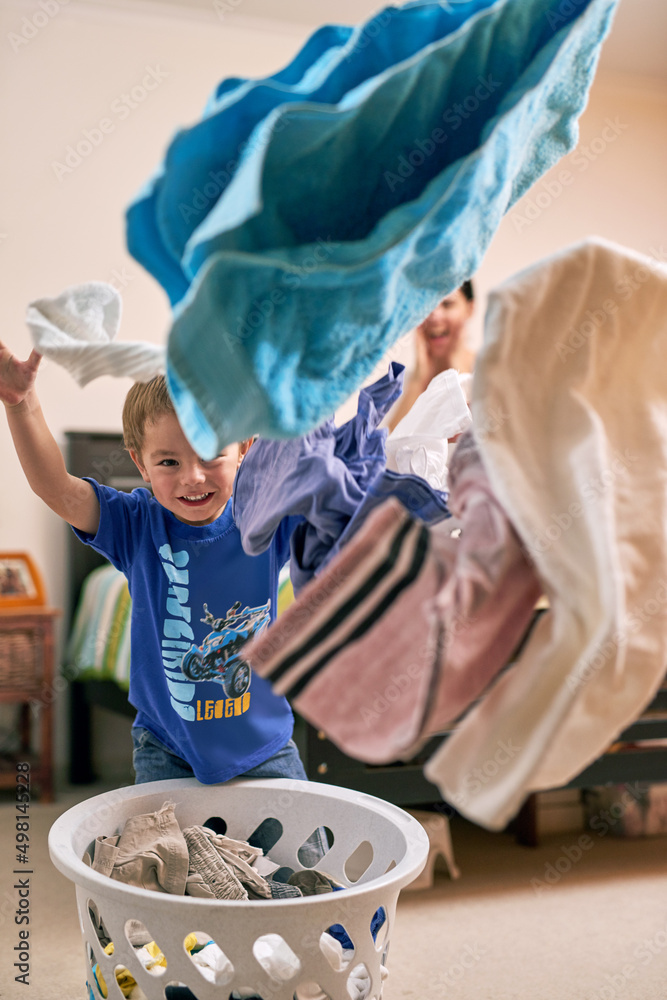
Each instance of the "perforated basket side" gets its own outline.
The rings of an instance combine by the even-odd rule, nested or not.
[[[117,790],[82,803],[66,813],[53,825],[48,842],[54,865],[77,884],[77,898],[86,955],[86,970],[90,983],[94,966],[112,984],[118,968],[128,968],[148,1000],[163,1000],[167,983],[184,983],[198,1000],[227,1000],[233,990],[251,989],[264,1000],[292,1000],[297,987],[316,984],[331,1000],[349,1000],[349,976],[364,975],[368,999],[381,997],[382,971],[392,933],[398,892],[421,871],[428,853],[428,839],[421,825],[402,810],[373,797],[317,783],[279,779],[205,787],[195,781],[159,782]],[[118,833],[129,816],[157,810],[169,799],[176,803],[176,814],[182,828],[216,817],[226,822],[228,835],[243,840],[268,817],[281,823],[282,833],[270,854],[278,863],[299,869],[298,846],[322,824],[332,832],[333,846],[318,865],[347,887],[342,891],[304,898],[223,902],[162,894],[120,884],[90,869],[80,858],[96,836]],[[208,982],[185,950],[187,935],[196,934],[199,941],[214,940],[228,961],[217,982]],[[166,958],[166,969],[145,971],[130,940],[132,929],[140,925]],[[331,952],[331,927],[341,928],[355,947],[343,953],[348,965],[341,966],[339,951]],[[267,961],[268,941],[275,955],[289,956],[289,962]],[[113,955],[107,955],[103,947],[109,938],[114,943]],[[93,997],[102,996],[92,979]]]

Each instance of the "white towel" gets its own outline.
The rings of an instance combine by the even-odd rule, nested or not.
[[[148,381],[155,375],[165,372],[166,347],[142,342],[114,342],[120,323],[122,305],[119,293],[112,285],[102,282],[90,282],[68,288],[56,298],[43,298],[29,303],[26,319],[35,348],[40,354],[65,367],[81,386],[102,375],[126,376],[136,381]]]
[[[431,487],[443,491],[447,490],[448,462],[448,439],[461,433],[472,424],[471,414],[466,401],[463,378],[455,369],[448,369],[435,376],[407,413],[388,436],[386,442],[387,469],[404,474],[414,474],[426,480]]]
[[[591,763],[647,706],[664,678],[667,662],[667,267],[658,261],[599,239],[590,239],[541,261],[500,286],[489,296],[483,348],[476,363],[473,387],[473,425],[480,428],[479,447],[492,486],[536,566],[550,604],[514,665],[500,677],[428,763],[424,773],[458,809],[474,821],[490,828],[503,828],[530,792],[564,785]]]

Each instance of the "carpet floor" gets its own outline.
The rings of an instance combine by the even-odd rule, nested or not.
[[[438,861],[432,888],[402,892],[390,943],[384,1000],[660,1000],[667,996],[667,838],[631,840],[578,832],[545,836],[537,849],[519,846],[509,834],[493,834],[457,818],[452,823],[452,840],[461,878],[452,882],[443,863]],[[47,835],[54,820],[77,801],[105,790],[98,787],[61,791],[55,804],[30,804],[30,868],[16,862],[16,809],[8,794],[0,802],[0,999],[5,1000],[86,1000],[83,948],[76,909],[74,886],[54,868],[48,856]],[[16,923],[19,894],[15,869],[30,870],[29,921],[30,984],[15,980],[19,932],[29,926]]]

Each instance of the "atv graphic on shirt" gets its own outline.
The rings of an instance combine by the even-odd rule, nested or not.
[[[215,618],[204,603],[205,618],[199,619],[212,629],[199,647],[193,645],[182,657],[181,667],[183,673],[190,681],[215,681],[221,684],[227,697],[239,698],[249,689],[251,678],[251,667],[239,654],[240,649],[250,637],[270,623],[270,599],[265,605],[253,608],[245,607],[241,612],[241,601],[234,602],[224,618]]]

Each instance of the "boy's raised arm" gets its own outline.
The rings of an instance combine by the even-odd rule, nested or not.
[[[61,452],[46,423],[35,389],[35,381],[41,357],[34,349],[26,362],[20,362],[0,341],[0,400],[4,403],[10,430],[21,465],[31,488],[53,511],[76,528],[91,534],[96,533],[99,522],[99,503],[91,484],[68,473]]]

